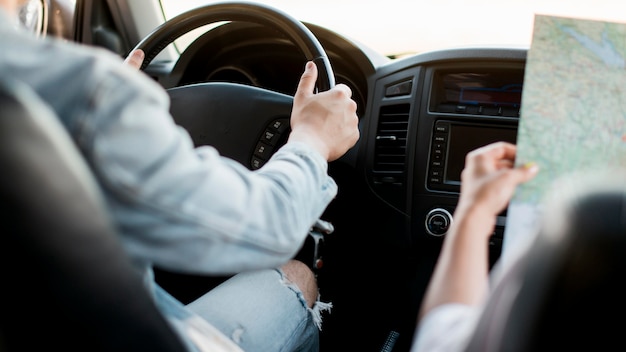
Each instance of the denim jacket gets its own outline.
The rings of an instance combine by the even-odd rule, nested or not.
[[[40,38],[18,29],[5,13],[0,10],[0,71],[2,75],[25,83],[34,89],[54,110],[95,173],[124,244],[138,268],[145,273],[147,282],[151,284],[152,264],[172,270],[198,274],[228,274],[250,269],[277,267],[297,253],[310,228],[336,194],[337,186],[327,173],[327,161],[313,149],[302,143],[287,143],[260,169],[253,172],[234,161],[222,156],[212,147],[195,148],[187,132],[175,124],[169,112],[168,96],[163,88],[143,73],[123,64],[121,58],[103,49],[88,48],[54,38]]]

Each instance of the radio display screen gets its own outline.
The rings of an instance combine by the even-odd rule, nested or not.
[[[461,179],[460,176],[465,164],[465,158],[468,152],[491,143],[499,141],[516,142],[517,130],[513,128],[480,125],[462,124],[457,124],[451,123],[448,143],[448,147],[444,175],[444,183],[453,184],[460,184]]]
[[[439,70],[434,74],[433,88],[430,109],[435,112],[518,117],[521,104],[524,69],[510,69],[506,68],[492,69],[479,69],[464,71],[457,71]]]
[[[448,74],[443,77],[443,82],[445,89],[445,98],[444,102],[461,105],[465,104],[470,105],[497,106],[519,106],[521,102],[522,84],[516,77],[509,77],[505,80],[501,77],[497,77],[497,79],[489,74]]]

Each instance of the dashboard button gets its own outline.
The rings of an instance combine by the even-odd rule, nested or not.
[[[425,224],[426,231],[430,234],[438,237],[442,236],[446,234],[453,220],[451,214],[446,210],[442,208],[435,208],[428,213],[426,217]]]
[[[440,123],[435,126],[435,133],[438,133],[447,134],[449,129],[449,125],[448,124]]]
[[[447,139],[447,135],[445,134],[435,134],[433,140],[436,143],[446,143]]]
[[[443,160],[443,154],[444,154],[442,149],[434,149],[433,152],[432,157],[434,161],[439,161]]]
[[[442,169],[437,168],[433,168],[432,170],[431,168],[430,175],[431,177],[435,177],[439,178],[442,177],[443,171]]]

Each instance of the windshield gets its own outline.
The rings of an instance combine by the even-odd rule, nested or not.
[[[402,55],[453,47],[505,45],[510,46],[530,46],[533,24],[535,14],[547,14],[560,16],[626,22],[626,2],[619,0],[460,0],[438,0],[434,1],[406,0],[385,0],[378,2],[368,2],[361,0],[329,0],[307,1],[297,0],[268,0],[259,2],[281,9],[299,20],[316,24],[325,27],[366,45],[384,55],[395,57]],[[205,0],[161,0],[165,17],[170,18],[192,8],[218,2]],[[180,39],[176,44],[183,49],[198,33]]]

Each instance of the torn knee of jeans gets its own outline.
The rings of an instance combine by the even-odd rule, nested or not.
[[[281,283],[292,290],[297,296],[304,308],[311,314],[313,321],[319,330],[321,331],[322,326],[322,317],[321,313],[325,311],[330,312],[332,307],[332,303],[328,302],[321,302],[319,293],[315,302],[311,308],[309,308],[306,300],[303,293],[299,287],[287,278],[282,270],[278,269],[281,279]]]
[[[322,329],[322,317],[321,313],[325,311],[331,312],[332,306],[332,302],[322,302],[320,299],[319,293],[316,301],[312,308],[307,308],[310,313],[311,313],[313,320],[317,327],[321,331]]]
[[[278,269],[278,271],[280,275],[280,282],[287,287],[293,291],[296,295],[305,308],[308,308],[307,303],[307,302],[301,289],[294,283],[289,280],[286,276],[282,270]]]

